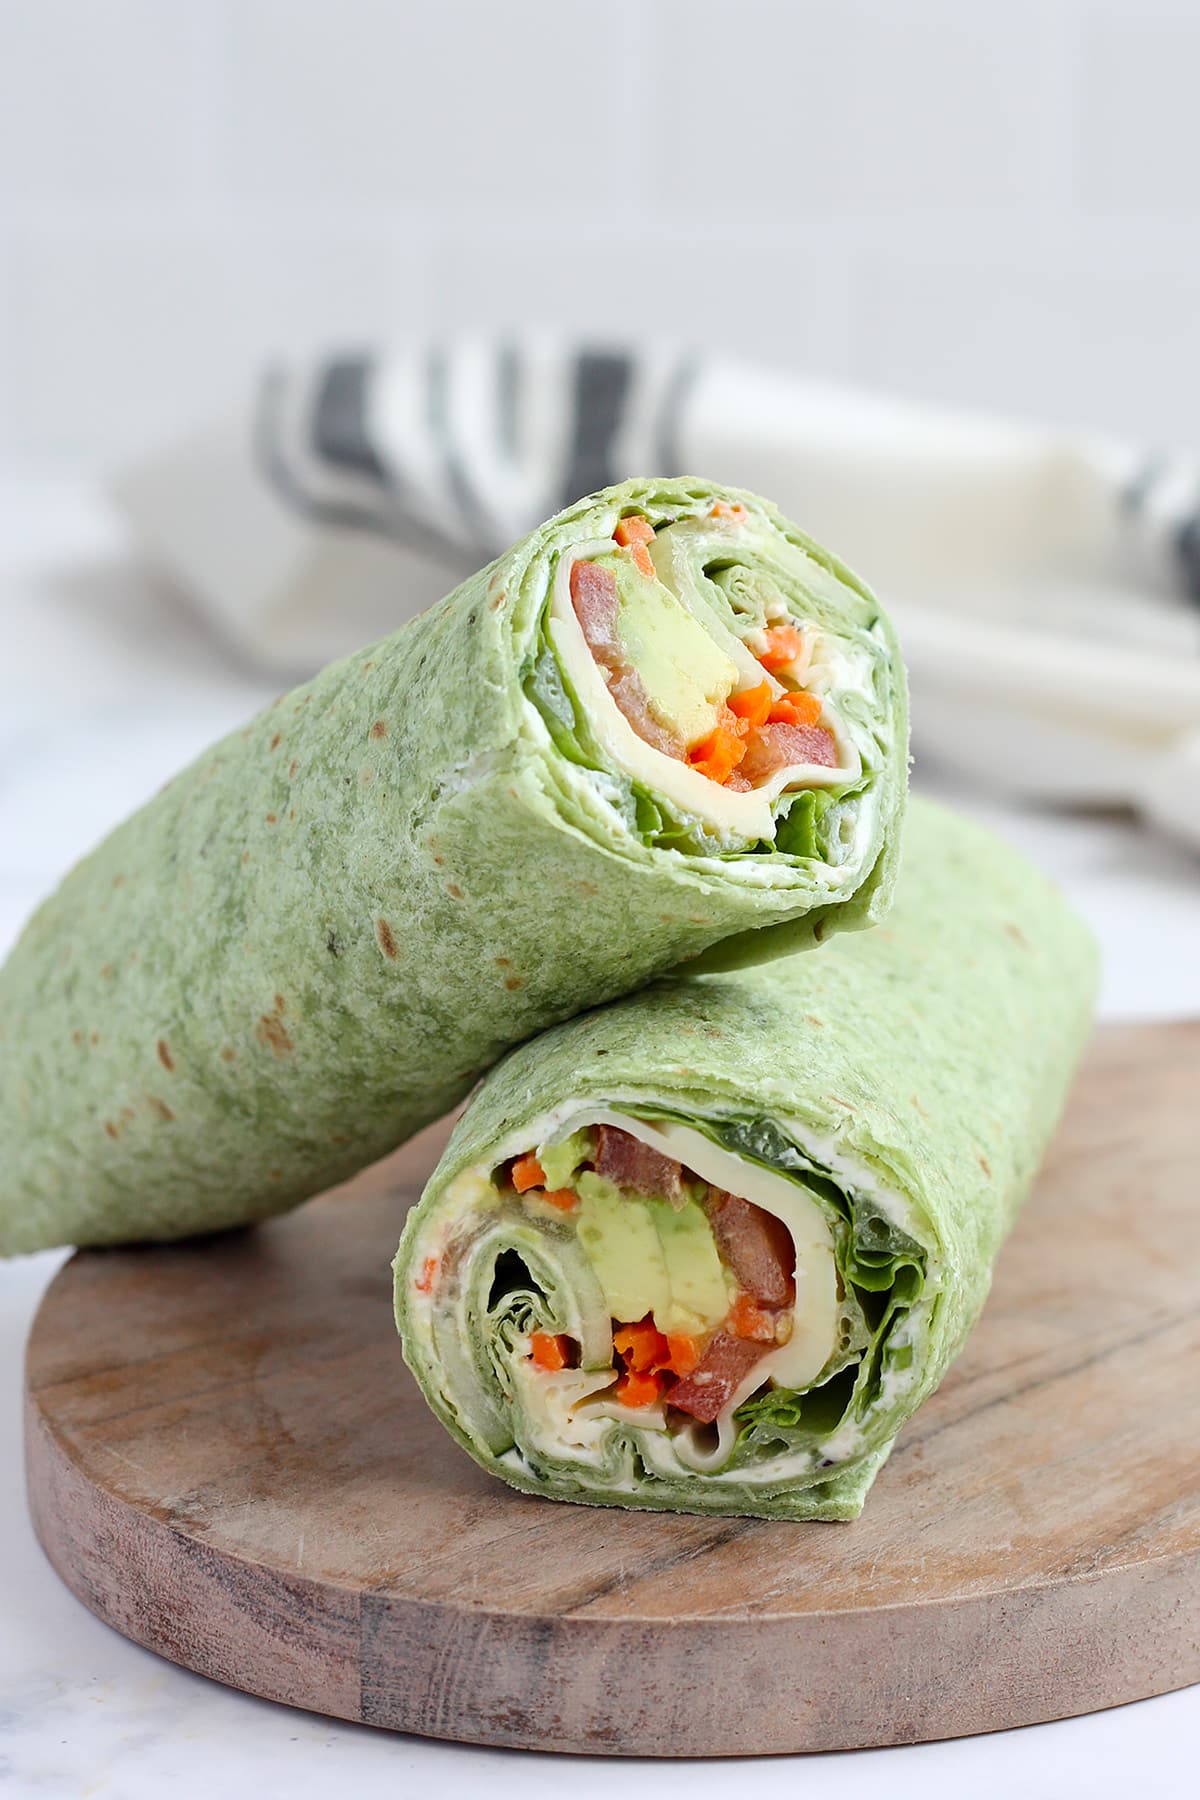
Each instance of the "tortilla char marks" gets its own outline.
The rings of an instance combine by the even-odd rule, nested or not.
[[[256,1028],[256,1039],[263,1048],[270,1048],[275,1055],[281,1058],[291,1053],[294,1049],[293,1041],[283,1021],[286,1005],[284,997],[277,993],[274,997],[274,1005],[272,1010],[261,1015]]]
[[[688,1198],[681,1165],[625,1131],[606,1125],[599,1125],[593,1162],[596,1172],[620,1187],[650,1197],[664,1197],[679,1205]]]
[[[373,739],[378,740],[385,738],[388,734],[388,728],[385,720],[377,718],[371,726],[369,732],[369,737]]]
[[[383,954],[390,960],[396,960],[399,956],[399,946],[390,923],[385,918],[381,917],[376,922],[376,934]]]
[[[162,1065],[168,1072],[173,1073],[176,1066],[174,1058],[165,1039],[161,1038],[157,1040],[156,1050],[158,1059]]]

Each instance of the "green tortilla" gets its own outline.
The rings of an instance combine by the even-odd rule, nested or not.
[[[1061,896],[1030,864],[980,828],[928,803],[912,802],[896,902],[885,926],[821,950],[718,977],[670,978],[521,1045],[493,1070],[469,1105],[405,1230],[396,1262],[396,1309],[406,1357],[435,1413],[481,1465],[530,1493],[580,1502],[796,1519],[854,1518],[902,1426],[940,1381],[984,1304],[998,1251],[1036,1174],[1089,1028],[1095,981],[1094,945]],[[531,1206],[505,1182],[506,1161],[587,1122],[598,1109],[663,1130],[687,1127],[735,1158],[736,1180],[769,1171],[836,1247],[838,1338],[817,1353],[814,1378],[801,1389],[765,1386],[729,1413],[729,1448],[716,1467],[680,1471],[662,1446],[681,1421],[665,1409],[665,1429],[588,1416],[612,1388],[591,1391],[563,1427],[542,1406],[540,1376],[531,1358],[531,1331],[560,1334],[579,1347],[580,1373],[612,1382],[611,1312],[570,1214]],[[806,1293],[810,1273],[799,1259],[796,1284]]]
[[[341,1180],[450,1108],[505,1049],[557,1020],[622,993],[703,952],[736,962],[874,922],[889,902],[906,781],[907,719],[903,671],[890,625],[865,587],[761,500],[693,480],[630,482],[573,505],[390,638],[326,670],[199,758],[80,864],[35,914],[0,975],[0,1252],[183,1236],[263,1218]],[[552,578],[562,556],[640,511],[665,535],[674,522],[707,521],[717,500],[749,509],[735,531],[688,525],[696,577],[726,609],[765,572],[792,610],[869,671],[844,711],[861,753],[861,776],[841,795],[800,796],[778,844],[731,844],[606,761],[546,632]]]

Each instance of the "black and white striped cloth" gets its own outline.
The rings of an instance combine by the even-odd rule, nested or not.
[[[115,493],[141,539],[242,655],[291,678],[392,629],[564,504],[624,476],[695,474],[760,491],[863,573],[895,613],[913,675],[916,745],[1013,792],[1070,802],[1135,802],[1200,843],[1200,459],[1151,456],[1118,442],[961,416],[667,345],[585,346],[548,335],[512,341],[463,340],[341,355],[268,370],[240,407],[166,446],[119,476]]]

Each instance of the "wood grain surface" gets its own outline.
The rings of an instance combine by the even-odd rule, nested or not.
[[[31,1334],[27,1364],[27,1463],[32,1517],[51,1562],[85,1604],[122,1633],[187,1667],[261,1696],[378,1726],[485,1743],[600,1753],[710,1756],[882,1745],[987,1731],[1111,1706],[1200,1680],[1200,1025],[1109,1028],[1098,1035],[1038,1188],[1003,1255],[985,1317],[942,1388],[910,1424],[855,1525],[807,1525],[616,1512],[528,1499],[485,1477],[434,1423],[403,1364],[391,1320],[390,1262],[404,1212],[439,1148],[435,1131],[351,1186],[264,1228],[183,1247],[79,1253],[51,1285]]]

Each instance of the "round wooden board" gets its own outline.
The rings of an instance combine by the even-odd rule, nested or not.
[[[706,1756],[863,1747],[982,1732],[1104,1708],[1200,1680],[1200,1024],[1107,1029],[1098,1035],[1037,1190],[1002,1258],[985,1318],[942,1388],[909,1426],[855,1525],[801,1525],[585,1509],[522,1497],[482,1474],[432,1420],[402,1362],[391,1320],[390,1261],[404,1211],[438,1149],[434,1133],[345,1189],[263,1228],[188,1246],[77,1254],[51,1286],[32,1331],[27,1361],[27,1462],[33,1521],[51,1561],[80,1599],[122,1633],[187,1667],[261,1696],[378,1726],[484,1743],[600,1753]]]

